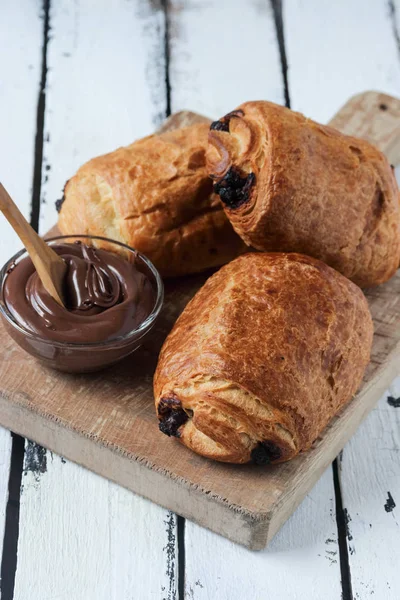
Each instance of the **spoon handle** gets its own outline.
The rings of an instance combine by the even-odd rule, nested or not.
[[[35,267],[45,289],[61,306],[64,306],[62,290],[62,283],[67,267],[63,259],[50,248],[45,242],[34,230],[26,220],[0,181],[0,209],[11,225],[21,240],[27,251]]]

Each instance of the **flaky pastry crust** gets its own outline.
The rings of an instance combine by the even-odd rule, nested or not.
[[[205,153],[209,124],[202,123],[172,131],[147,137],[111,153],[95,158],[82,166],[66,185],[58,223],[61,232],[65,234],[87,234],[104,236],[127,244],[144,253],[165,277],[198,272],[226,263],[244,250],[245,245],[233,229],[223,211],[217,196],[212,192],[212,183],[206,174],[205,163]]]
[[[324,126],[286,108],[267,102],[245,102],[236,110],[211,125],[207,157],[208,171],[224,205],[226,213],[235,229],[247,244],[263,251],[276,251],[299,252],[321,259],[362,287],[377,285],[389,279],[398,267],[400,260],[400,215],[399,190],[392,170],[385,156],[367,141],[347,136],[328,126]]]
[[[354,395],[360,384],[369,359],[373,333],[373,326],[366,299],[358,287],[340,274],[320,261],[300,254],[268,253],[254,253],[241,256],[212,275],[182,313],[163,345],[154,379],[155,402],[161,431],[177,438],[184,444],[203,456],[225,462],[245,463],[251,460],[257,463],[282,462],[290,459],[309,448],[333,417]]]

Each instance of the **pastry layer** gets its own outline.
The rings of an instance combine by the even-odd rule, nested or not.
[[[99,235],[123,242],[145,254],[165,277],[198,272],[224,264],[241,253],[245,246],[230,224],[207,175],[205,165],[205,155],[209,124],[202,123],[158,135],[150,136],[113,152],[93,159],[81,167],[66,185],[58,223],[62,233]]]
[[[393,172],[385,156],[367,141],[344,135],[330,127],[321,125],[284,107],[267,102],[246,102],[236,110],[211,125],[207,158],[207,168],[233,227],[248,245],[263,251],[300,252],[323,260],[362,287],[380,284],[392,277],[400,262],[400,214],[399,191]]]
[[[253,253],[241,256],[222,268],[210,278],[186,307],[165,342],[160,355],[154,381],[155,398],[161,431],[177,438],[191,449],[204,456],[225,462],[244,463],[251,460],[260,463],[285,461],[308,449],[333,417],[355,394],[369,360],[373,331],[372,321],[365,297],[359,288],[340,274],[320,261],[303,255],[278,253]]]

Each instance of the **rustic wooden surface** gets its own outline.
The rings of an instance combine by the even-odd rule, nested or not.
[[[161,121],[169,104],[175,110],[190,108],[212,115],[224,112],[251,96],[284,103],[286,98],[292,107],[324,122],[352,95],[373,88],[400,96],[400,69],[398,39],[400,5],[396,1],[309,2],[287,0],[283,2],[284,39],[279,50],[274,15],[268,0],[249,0],[244,11],[242,0],[170,1],[166,12],[157,1],[106,2],[3,1],[0,23],[1,43],[8,51],[0,53],[0,121],[3,143],[0,149],[2,174],[14,195],[19,187],[27,216],[30,211],[36,133],[43,132],[41,121],[35,122],[43,56],[47,56],[44,156],[35,160],[42,172],[42,191],[35,181],[34,198],[42,197],[40,218],[43,233],[55,222],[54,200],[60,196],[65,180],[84,159],[150,132]],[[18,519],[6,525],[5,547],[15,540],[15,550],[3,553],[2,600],[8,598],[16,564],[15,596],[24,600],[67,597],[73,600],[152,598],[241,600],[245,598],[309,599],[372,598],[396,600],[400,597],[397,558],[399,550],[398,509],[385,510],[388,489],[398,506],[400,483],[398,475],[398,440],[380,444],[382,413],[386,438],[398,421],[399,409],[387,403],[387,392],[344,450],[338,478],[329,469],[265,551],[255,554],[188,521],[171,519],[167,512],[150,513],[152,504],[138,497],[133,512],[126,500],[132,494],[49,452],[32,452],[33,444],[26,444],[18,539]],[[18,512],[19,443],[14,445],[7,513]],[[121,554],[108,553],[108,534],[99,522],[113,522],[120,534]],[[0,256],[4,261],[19,245],[0,223]],[[43,53],[43,15],[50,13],[50,43]],[[74,521],[87,502],[86,513],[97,512],[97,518]],[[63,570],[83,585],[66,588]],[[373,436],[376,440],[371,465],[364,459]],[[158,560],[147,560],[150,541]],[[11,448],[10,434],[0,429],[0,435]],[[1,444],[0,463],[10,468]],[[169,28],[165,46],[164,27],[166,14]],[[68,485],[71,477],[79,478],[80,485]],[[119,499],[111,502],[110,485]],[[363,486],[354,474],[360,467]],[[4,504],[0,497],[0,530]],[[400,393],[399,385],[392,387],[391,395]],[[285,55],[290,67],[284,80],[285,71]],[[108,573],[96,579],[100,567]],[[349,529],[343,519],[351,517]],[[146,533],[139,525],[146,520]],[[41,573],[41,585],[34,572]]]
[[[0,130],[7,139],[7,143],[0,143],[0,161],[2,177],[7,183],[10,193],[18,200],[18,204],[25,217],[29,218],[32,202],[32,181],[34,166],[34,155],[36,124],[36,107],[38,83],[40,79],[42,32],[42,25],[37,8],[31,3],[26,2],[23,10],[15,10],[14,0],[5,0],[1,6],[0,28],[1,32],[0,71]],[[9,598],[12,591],[18,538],[19,466],[17,451],[18,444],[14,444],[14,451],[12,456],[13,441],[10,432],[0,427],[0,551],[2,555],[0,593],[2,600]],[[20,241],[8,225],[1,220],[0,251],[0,260],[5,261],[9,255],[20,248]],[[13,457],[13,469],[9,468]],[[5,537],[6,522],[8,535]],[[11,573],[8,579],[5,573]]]
[[[400,272],[390,282],[366,293],[374,322],[375,335],[371,359],[362,388],[354,400],[328,427],[311,451],[288,463],[271,468],[239,467],[214,463],[195,455],[158,431],[153,405],[152,378],[160,347],[177,316],[208,275],[195,276],[166,283],[165,304],[160,318],[151,337],[136,354],[110,370],[89,376],[68,376],[56,373],[42,366],[19,349],[4,329],[0,329],[0,342],[3,352],[0,362],[0,424],[39,443],[140,494],[200,524],[252,549],[261,549],[268,543],[291,514],[344,445],[396,374],[400,358]],[[400,111],[400,101],[383,94],[368,92],[362,96],[351,99],[333,120],[351,133],[351,123],[367,123],[371,130],[375,130],[375,141],[384,151],[389,144],[392,152],[399,152],[400,138],[392,135],[392,112]],[[171,130],[182,123],[182,118],[179,114],[170,118],[168,126]],[[189,121],[197,121],[194,113]]]

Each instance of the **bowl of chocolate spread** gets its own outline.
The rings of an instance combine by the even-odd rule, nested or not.
[[[5,264],[0,273],[0,315],[7,331],[22,348],[51,367],[66,372],[92,372],[112,365],[135,351],[152,328],[160,312],[163,301],[163,285],[160,275],[154,266],[144,255],[121,243],[101,237],[76,235],[55,237],[47,241],[66,262],[67,268],[63,284],[64,307],[59,305],[45,290],[31,260],[25,250],[20,251]]]

